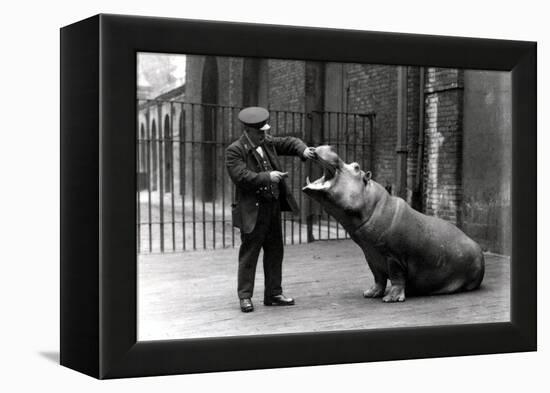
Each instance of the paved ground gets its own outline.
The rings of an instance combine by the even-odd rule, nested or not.
[[[258,267],[254,300],[256,311],[246,314],[240,312],[236,293],[237,249],[229,249],[140,256],[138,284],[138,336],[140,340],[172,339],[260,334],[289,333],[454,324],[509,321],[510,315],[509,257],[486,255],[486,273],[481,289],[473,292],[450,295],[410,298],[400,304],[385,304],[379,299],[366,299],[362,297],[363,290],[372,284],[373,279],[359,247],[349,240],[336,241],[323,241],[286,247],[283,278],[284,292],[296,298],[296,307],[264,307],[261,301],[263,294],[263,273],[260,261]]]

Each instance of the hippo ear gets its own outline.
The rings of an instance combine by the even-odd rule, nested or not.
[[[363,177],[363,181],[365,185],[368,184],[369,180],[371,180],[372,176],[372,175],[371,171],[368,171],[364,173]]]

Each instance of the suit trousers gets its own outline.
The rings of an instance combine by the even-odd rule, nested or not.
[[[241,232],[241,245],[239,251],[238,280],[238,295],[239,299],[252,298],[253,294],[256,268],[260,251],[263,247],[264,291],[264,297],[274,296],[282,293],[282,264],[284,252],[281,222],[281,213],[279,200],[260,202],[257,220],[254,230],[250,233],[246,234]]]

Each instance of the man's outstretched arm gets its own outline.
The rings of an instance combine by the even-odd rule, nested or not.
[[[307,146],[301,139],[294,137],[273,137],[272,135],[271,140],[276,150],[277,154],[281,155],[292,156],[297,156],[304,160],[313,158],[315,154],[313,148]]]

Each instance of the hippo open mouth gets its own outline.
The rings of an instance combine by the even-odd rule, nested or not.
[[[316,189],[327,188],[330,186],[330,182],[334,177],[336,173],[337,169],[325,161],[319,159],[313,160],[323,168],[323,173],[321,177],[311,182],[308,175],[306,178],[306,185],[311,189]]]
[[[321,146],[316,149],[316,156],[312,161],[319,165],[323,170],[322,176],[312,182],[310,180],[308,175],[306,178],[306,186],[302,189],[317,190],[326,189],[331,186],[331,182],[334,178],[336,174],[340,169],[342,162],[332,147],[328,146]]]

